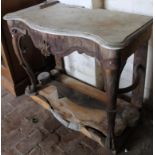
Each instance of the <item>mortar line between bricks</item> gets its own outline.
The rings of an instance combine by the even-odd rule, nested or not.
[[[42,150],[40,146],[39,146],[39,142],[37,145],[36,143],[36,146],[32,148],[32,149],[28,151],[29,152],[24,155],[29,155],[30,152],[31,154],[31,152],[34,148],[39,147],[40,151],[41,150]],[[40,154],[43,155],[45,154]],[[43,151],[43,153],[44,153],[44,152]]]

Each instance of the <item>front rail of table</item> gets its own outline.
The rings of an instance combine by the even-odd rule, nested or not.
[[[26,91],[30,94],[40,103],[39,99],[35,98],[40,90],[42,89],[38,88],[38,83],[36,77],[27,61],[24,56],[26,49],[22,43],[22,39],[26,36],[30,36],[34,44],[41,52],[45,56],[54,55],[56,62],[56,66],[55,68],[61,72],[64,68],[62,60],[63,57],[68,55],[77,50],[80,54],[83,53],[96,58],[100,63],[101,65],[104,77],[104,82],[105,90],[103,91],[97,89],[72,78],[70,80],[68,76],[61,74],[59,80],[69,87],[74,88],[83,93],[101,101],[106,105],[107,119],[107,123],[106,144],[107,147],[112,150],[115,150],[115,122],[117,111],[117,104],[116,102],[118,95],[132,91],[131,104],[134,107],[140,108],[142,106],[144,89],[145,76],[147,53],[148,41],[150,37],[152,29],[152,22],[150,22],[146,25],[140,29],[128,40],[126,44],[119,48],[108,48],[101,45],[93,40],[87,38],[76,36],[71,36],[57,34],[53,34],[33,29],[31,26],[31,28],[25,23],[21,21],[17,20],[8,20],[9,29],[12,36],[12,40],[15,51],[20,63],[23,67],[27,73],[30,79],[31,84]],[[119,89],[119,81],[121,73],[124,67],[129,56],[134,53],[133,83],[132,85],[126,88]],[[87,108],[83,110],[82,108],[77,107],[77,109],[88,113],[88,116],[95,113],[89,111],[87,112]],[[96,140],[102,145],[102,141],[100,141],[94,136],[92,139]],[[88,137],[90,137],[89,133],[81,129]],[[49,100],[47,94],[42,91],[42,93]],[[45,102],[43,107],[50,108],[50,107],[46,106],[47,102]],[[100,129],[102,131],[98,125],[96,128]],[[67,100],[63,101],[60,102],[67,102]],[[92,121],[96,118],[92,118]],[[71,103],[69,105],[73,106]]]

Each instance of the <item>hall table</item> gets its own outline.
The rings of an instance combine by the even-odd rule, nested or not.
[[[71,5],[67,5],[56,1],[49,1],[16,12],[5,15],[3,19],[7,20],[12,39],[13,45],[20,63],[24,68],[30,79],[31,85],[26,88],[26,93],[31,95],[33,99],[47,109],[51,111],[56,118],[65,126],[74,130],[79,131],[100,144],[109,148],[110,150],[115,151],[116,142],[115,138],[123,133],[126,128],[133,125],[139,119],[139,109],[142,107],[145,77],[148,41],[152,32],[152,17],[140,15],[100,9],[95,9],[93,10]],[[102,69],[104,77],[104,89],[100,90],[94,87],[67,75],[65,72],[62,58],[70,54],[77,50],[80,54],[83,53],[96,58]],[[55,68],[49,72],[39,74],[38,79],[37,78],[28,62],[26,61],[25,54],[27,51],[27,47],[23,43],[23,39],[26,37],[30,37],[35,47],[39,49],[44,56],[48,56],[52,54],[55,58]],[[134,53],[133,78],[133,84],[125,88],[119,88],[119,79],[128,58],[128,57]],[[124,93],[130,92],[132,90],[132,95],[130,99],[130,103],[121,98]],[[84,95],[86,103],[81,104],[79,98]],[[79,101],[75,102],[75,98]],[[78,96],[73,98],[76,94]],[[106,137],[104,142],[104,137]]]

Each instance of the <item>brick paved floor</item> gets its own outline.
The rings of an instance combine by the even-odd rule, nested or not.
[[[19,97],[15,97],[2,88],[2,95],[1,93],[2,99],[2,128],[1,126],[2,132],[2,155],[110,155],[105,149],[100,147],[97,143],[87,138],[81,134],[66,128],[61,125],[49,112],[45,110],[40,106],[28,97],[24,95]],[[135,131],[130,139],[125,146],[129,151],[126,153],[120,153],[120,155],[152,155],[152,112],[150,112],[150,109],[146,108],[148,110],[141,113],[144,115],[144,119],[141,120],[140,124]]]

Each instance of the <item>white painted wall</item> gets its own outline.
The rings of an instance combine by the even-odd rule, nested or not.
[[[99,0],[60,0],[60,2],[73,5],[83,6],[87,8],[101,8],[103,6],[103,2],[105,1]]]
[[[65,68],[67,73],[72,76],[77,78],[83,81],[99,88],[102,88],[103,86],[103,77],[100,75],[102,75],[101,70],[98,63],[97,63],[95,59],[91,57],[84,54],[79,54],[76,52],[75,52],[70,55],[65,57],[64,60]],[[67,4],[83,6],[91,9],[95,7],[101,7],[102,5],[102,1],[98,0],[59,0],[63,3],[67,3]]]
[[[151,15],[152,17],[153,11],[153,0],[104,0],[104,5],[106,9],[115,10],[126,12],[141,14],[146,15]]]
[[[153,8],[153,0],[60,0],[61,2],[69,4],[83,6],[89,8],[103,8],[103,7],[110,10],[116,10],[126,12],[148,15],[152,16]],[[81,56],[77,53],[73,53],[73,54],[69,56],[64,59],[66,71],[71,75],[76,77],[98,87],[102,87],[101,72],[99,67],[94,59],[90,57],[85,55],[81,55]],[[153,50],[152,40],[150,40],[148,54],[147,74],[146,79],[145,91],[145,95],[146,99],[149,95],[149,92],[152,91],[152,61],[153,63],[152,56],[152,48]],[[120,86],[121,87],[128,86],[132,81],[133,58],[133,56],[132,55],[129,59],[121,77]],[[86,64],[85,68],[84,64]]]

